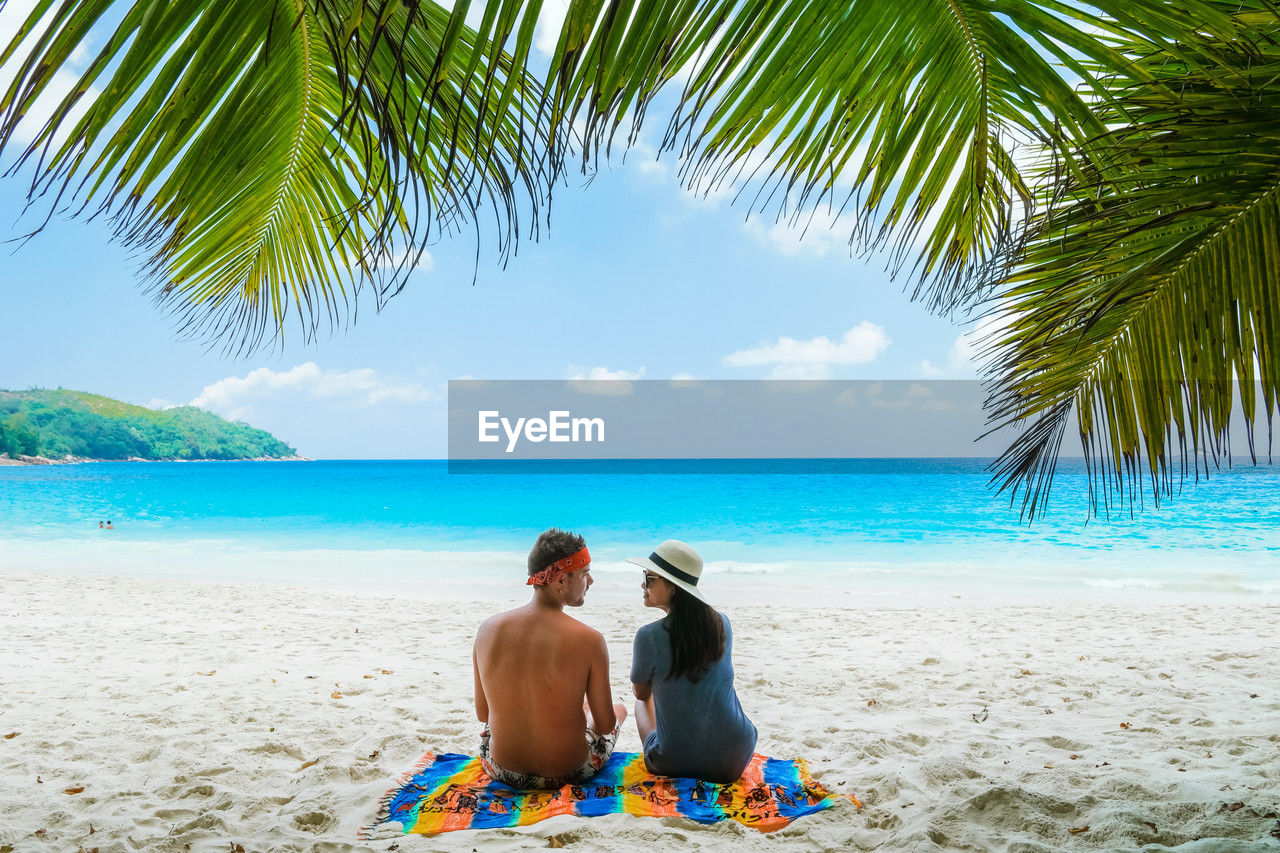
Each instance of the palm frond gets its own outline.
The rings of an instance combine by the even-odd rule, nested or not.
[[[535,116],[542,93],[511,61],[435,4],[317,0],[185,2],[135,1],[11,171],[34,167],[29,199],[52,198],[49,210],[109,217],[118,239],[145,254],[144,271],[184,332],[242,351],[282,334],[291,315],[308,338],[322,325],[346,322],[366,284],[379,304],[401,287],[426,239],[472,221],[487,204],[497,218],[500,252],[519,235],[521,209],[537,214],[549,180],[533,154],[547,139]],[[0,101],[0,153],[10,144],[23,117],[113,4],[72,0],[59,4],[39,3],[3,57],[25,50],[17,76]],[[71,118],[80,99],[91,101],[81,119]]]
[[[493,208],[502,254],[515,244],[525,210],[534,235],[551,185],[575,156],[591,164],[630,117],[626,140],[633,143],[655,98],[671,89],[676,104],[661,144],[678,153],[691,187],[744,177],[755,209],[797,219],[826,204],[855,213],[851,245],[866,249],[894,241],[898,266],[916,257],[916,295],[943,312],[970,303],[1018,259],[1035,189],[1019,167],[1013,143],[1024,138],[1057,150],[1078,182],[1086,179],[1083,141],[1104,129],[1075,83],[1100,98],[1119,80],[1162,80],[1156,69],[1133,63],[1122,47],[1140,36],[1176,60],[1197,64],[1203,51],[1186,33],[1232,33],[1239,22],[1210,0],[1097,0],[1088,10],[1057,0],[847,0],[572,0],[543,87],[533,82],[531,48],[541,0],[489,0],[474,31],[466,25],[469,0],[445,8],[418,0],[192,0],[178,4],[135,0],[17,166],[35,170],[29,197],[53,199],[51,209],[110,216],[120,239],[147,252],[150,278],[187,331],[241,347],[274,335],[295,315],[306,333],[346,317],[360,288],[372,281],[378,304],[404,284],[406,264],[385,264]],[[105,0],[42,0],[0,58],[18,60],[19,74],[0,101],[0,154],[10,145],[19,122],[114,4]],[[82,119],[72,118],[81,99],[90,107]]]
[[[1052,0],[853,0],[704,0],[574,0],[562,31],[547,89],[554,102],[553,125],[560,129],[575,121],[585,128],[584,158],[611,144],[629,113],[628,141],[634,141],[652,100],[682,69],[689,73],[661,145],[682,157],[684,180],[697,190],[740,179],[756,210],[798,222],[823,203],[855,215],[850,247],[868,249],[893,241],[896,268],[914,256],[915,295],[942,312],[962,306],[1003,273],[1018,252],[1033,193],[1016,164],[1015,143],[1047,145],[1063,152],[1103,130],[1074,84],[1080,79],[1102,92],[1097,73],[1145,74],[1111,44],[1134,31],[1162,43],[1200,28],[1213,31],[1233,26],[1222,10],[1196,1],[1174,5],[1159,0],[1100,0],[1097,13]]]
[[[1131,505],[1148,487],[1157,503],[1191,472],[1198,477],[1231,456],[1229,423],[1236,406],[1248,427],[1249,455],[1254,458],[1255,387],[1260,387],[1268,428],[1280,405],[1280,90],[1280,16],[1246,16],[1252,39],[1217,45],[1218,70],[1212,71],[1145,44],[1141,63],[1161,85],[1124,87],[1097,115],[1112,130],[1089,144],[1090,173],[1067,181],[1029,248],[1025,262],[999,297],[1012,321],[995,355],[989,410],[996,425],[1026,427],[996,463],[994,482],[1022,497],[1024,513],[1042,513],[1061,443],[1074,416],[1087,458],[1095,512],[1127,497]]]

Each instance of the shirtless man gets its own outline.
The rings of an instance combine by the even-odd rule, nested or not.
[[[580,607],[592,582],[589,556],[582,537],[553,528],[540,535],[528,557],[528,585],[534,586],[533,599],[525,606],[493,616],[480,626],[473,649],[476,715],[485,725],[479,753],[491,778],[518,788],[556,788],[588,778],[607,762],[626,712],[624,705],[612,701],[607,647],[602,634],[564,613],[564,607]]]

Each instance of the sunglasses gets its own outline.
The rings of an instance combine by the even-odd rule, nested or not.
[[[660,576],[655,574],[645,573],[642,587],[647,589],[656,581],[661,580]]]

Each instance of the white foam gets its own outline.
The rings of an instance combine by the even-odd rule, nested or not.
[[[1155,590],[1164,589],[1165,585],[1159,582],[1148,579],[1136,578],[1084,578],[1083,583],[1087,586],[1100,589],[1126,589]]]

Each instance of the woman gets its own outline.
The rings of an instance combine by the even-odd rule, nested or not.
[[[744,713],[734,689],[731,657],[732,635],[729,620],[707,604],[698,586],[703,562],[694,549],[679,540],[667,540],[648,557],[628,560],[644,568],[644,605],[664,610],[666,617],[641,628],[635,638],[631,676],[636,698],[635,713],[648,769],[655,774],[696,778],[715,783],[729,783],[738,779],[753,756],[758,731]]]

